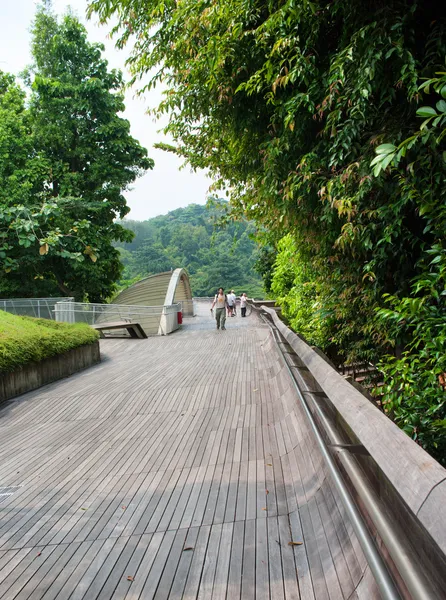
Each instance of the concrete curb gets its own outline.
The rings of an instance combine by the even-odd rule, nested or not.
[[[16,371],[0,374],[0,403],[47,384],[66,377],[76,372],[84,369],[100,362],[100,355],[99,342],[97,341],[91,344],[86,344],[62,354],[47,358],[39,362],[31,363]]]

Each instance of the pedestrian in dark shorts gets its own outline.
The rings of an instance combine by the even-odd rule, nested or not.
[[[242,317],[246,317],[246,309],[247,297],[246,293],[243,293],[240,298],[240,302],[241,314]]]

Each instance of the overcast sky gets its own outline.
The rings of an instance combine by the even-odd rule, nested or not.
[[[206,200],[206,193],[211,181],[202,173],[192,173],[188,167],[180,171],[181,161],[173,155],[153,148],[155,142],[168,141],[162,133],[157,133],[163,123],[155,123],[146,113],[147,108],[155,106],[159,97],[159,91],[155,90],[146,95],[145,100],[137,99],[132,91],[126,92],[126,108],[125,117],[130,121],[132,135],[144,146],[148,149],[149,156],[155,160],[155,168],[134,183],[132,191],[126,193],[126,198],[131,210],[127,218],[143,220],[192,203],[203,204]],[[0,69],[17,75],[30,61],[30,26],[35,13],[36,0],[0,0]],[[56,13],[63,14],[70,6],[87,28],[90,42],[102,42],[105,46],[105,55],[111,68],[118,68],[123,71],[127,80],[125,65],[126,51],[115,50],[113,41],[107,40],[108,28],[99,26],[94,16],[89,22],[85,16],[87,0],[52,0],[53,8]]]

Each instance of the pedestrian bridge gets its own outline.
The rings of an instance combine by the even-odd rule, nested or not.
[[[374,405],[332,369],[325,359],[279,323],[272,311],[255,311],[248,319],[234,318],[227,320],[227,332],[216,331],[208,300],[197,304],[197,317],[186,319],[183,328],[170,336],[139,340],[111,339],[101,340],[102,363],[88,370],[10,401],[0,407],[0,596],[3,600],[186,599],[198,598],[231,599],[373,600],[380,598],[445,598],[446,471],[392,424]]]
[[[184,316],[193,316],[193,305],[191,288],[188,274],[186,269],[178,268],[173,271],[165,272],[149,276],[139,281],[125,289],[114,298],[112,304],[124,305],[161,306],[170,306],[181,302],[181,309]]]

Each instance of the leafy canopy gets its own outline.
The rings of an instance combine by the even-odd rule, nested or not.
[[[74,16],[67,15],[60,21],[46,8],[39,8],[34,22],[32,49],[34,61],[26,76],[31,92],[29,106],[25,106],[23,93],[8,75],[4,75],[0,87],[0,108],[4,115],[0,128],[0,143],[5,149],[0,156],[0,207],[2,219],[0,258],[3,269],[0,286],[3,295],[34,295],[62,293],[98,302],[109,296],[122,270],[118,252],[112,246],[113,240],[128,241],[132,235],[114,220],[123,217],[129,212],[123,193],[136,178],[154,165],[145,150],[130,134],[130,123],[118,115],[124,110],[121,72],[107,69],[107,62],[101,57],[102,45],[88,43],[85,29]]]

